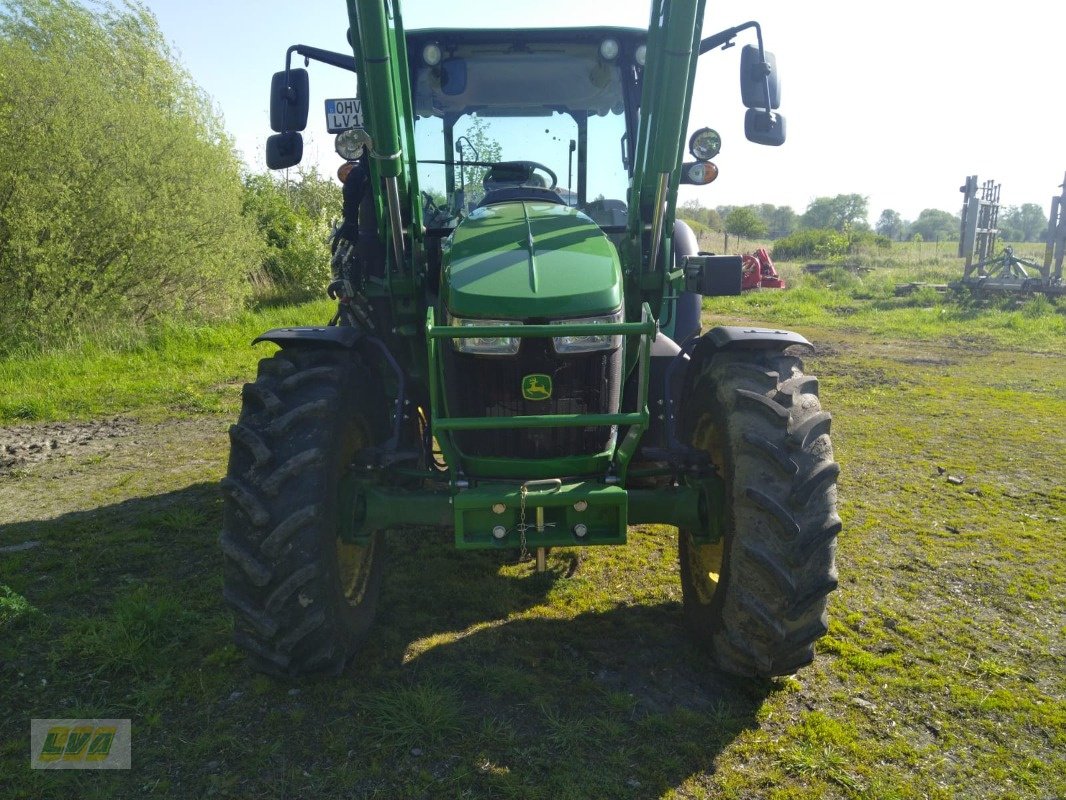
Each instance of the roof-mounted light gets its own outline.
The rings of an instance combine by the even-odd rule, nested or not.
[[[423,49],[422,54],[423,60],[426,65],[431,67],[436,66],[441,63],[443,54],[440,45],[434,42],[426,44]]]
[[[599,48],[600,56],[607,61],[611,61],[617,58],[620,50],[618,40],[611,38],[607,38],[602,41]]]
[[[635,60],[638,65],[642,67],[645,65],[646,60],[647,48],[645,44],[641,44],[636,48],[635,55]]]

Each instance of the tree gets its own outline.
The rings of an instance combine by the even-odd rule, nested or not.
[[[903,220],[899,213],[891,209],[885,209],[881,214],[876,225],[876,232],[893,240],[901,240],[904,228]]]
[[[767,226],[769,237],[775,239],[786,237],[797,229],[799,222],[799,217],[790,206],[760,206],[763,210],[762,217]]]
[[[490,136],[491,122],[489,118],[473,116],[463,118],[469,125],[463,132],[456,131],[456,142],[463,136],[469,147],[463,152],[463,161],[499,162],[502,157],[502,148],[499,142]],[[467,203],[477,203],[484,197],[483,179],[489,168],[481,167],[457,167],[457,178],[461,176],[466,182],[460,187],[465,193]]]
[[[719,231],[723,229],[722,218],[715,209],[703,207],[697,199],[693,199],[679,205],[677,211],[677,216],[682,219],[698,223],[704,227]]]
[[[767,229],[765,224],[755,212],[750,207],[739,207],[733,209],[725,219],[725,231],[740,238],[755,238],[765,235]]]
[[[856,194],[841,194],[834,197],[818,197],[810,203],[799,221],[804,228],[842,230],[848,229],[868,229],[868,197]]]
[[[1018,242],[1030,242],[1043,240],[1047,229],[1047,218],[1044,211],[1038,204],[1026,203],[1019,207],[1010,205],[1000,217],[999,226],[1005,239]]]
[[[910,226],[910,233],[919,235],[922,241],[957,240],[959,235],[960,227],[960,218],[948,212],[936,209],[923,209],[918,217]]]
[[[6,0],[0,6],[0,62],[4,70],[0,99],[0,130],[6,131],[0,154],[0,351],[15,344],[54,341],[120,324],[137,324],[167,316],[221,315],[236,309],[247,290],[247,274],[257,266],[259,248],[253,227],[243,215],[240,164],[219,116],[170,52],[153,15],[141,6],[81,5],[73,0]]]

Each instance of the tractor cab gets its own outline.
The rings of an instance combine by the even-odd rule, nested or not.
[[[621,232],[627,222],[627,204],[646,36],[646,31],[612,28],[526,30],[422,30],[407,33],[418,180],[432,227],[449,228],[482,205],[527,200],[566,205],[586,215],[608,231]]]

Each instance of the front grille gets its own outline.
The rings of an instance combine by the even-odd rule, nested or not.
[[[507,357],[480,356],[455,352],[450,343],[443,347],[448,417],[502,417],[526,415],[618,413],[621,376],[621,350],[563,355],[555,353],[550,339],[528,338],[522,340],[519,355]],[[456,431],[456,440],[461,450],[469,456],[527,458],[553,458],[604,452],[615,432],[608,426]],[[522,395],[522,379],[530,374],[546,374],[552,378],[552,398],[541,401],[525,400]]]

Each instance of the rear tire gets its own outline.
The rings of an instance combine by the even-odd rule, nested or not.
[[[375,432],[385,430],[384,401],[371,387],[376,386],[354,355],[346,351],[309,348],[281,350],[260,362],[257,381],[244,387],[242,411],[238,423],[230,428],[231,447],[228,474],[222,482],[224,501],[221,547],[224,555],[224,599],[235,611],[235,640],[257,670],[280,676],[341,672],[368,631],[375,615],[382,574],[382,534],[375,534],[366,546],[349,545],[338,538],[341,509],[341,481],[357,452],[375,443]]]
[[[836,588],[835,544],[841,525],[836,510],[836,479],[840,468],[834,461],[829,434],[830,416],[820,408],[816,378],[802,374],[802,363],[795,357],[763,351],[740,351],[714,354],[697,376],[683,416],[689,444],[709,454],[725,483],[724,536],[714,544],[700,544],[689,531],[679,530],[679,550],[685,621],[696,641],[709,649],[721,670],[743,676],[769,676],[789,674],[814,660],[814,643],[827,631],[826,596]]]

